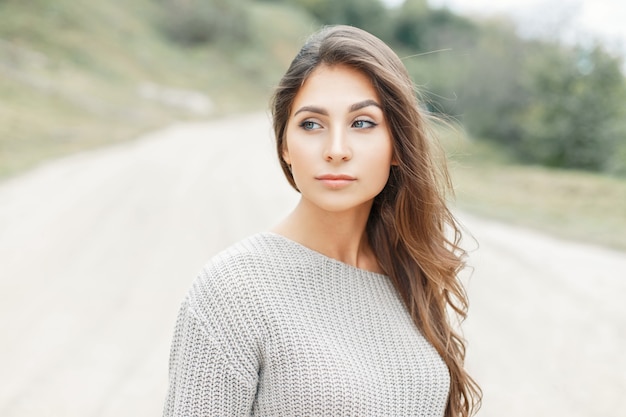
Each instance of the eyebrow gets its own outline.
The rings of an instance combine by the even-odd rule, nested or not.
[[[354,112],[369,106],[374,106],[382,109],[381,105],[374,100],[368,99],[363,101],[352,104],[349,109],[350,112]],[[303,106],[297,110],[294,114],[294,116],[302,112],[306,111],[323,115],[328,116],[329,112],[325,109],[317,106]]]
[[[374,106],[379,108],[382,109],[381,105],[374,100],[370,99],[368,99],[354,104],[350,106],[350,112],[353,112],[369,106]]]

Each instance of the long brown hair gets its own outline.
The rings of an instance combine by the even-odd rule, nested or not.
[[[452,380],[445,417],[468,417],[478,411],[481,395],[480,389],[464,368],[465,342],[456,331],[448,313],[453,311],[461,322],[466,317],[468,305],[467,296],[456,275],[465,265],[465,252],[459,245],[461,237],[460,227],[446,205],[446,192],[452,190],[445,164],[438,164],[434,155],[425,116],[420,109],[413,84],[402,61],[384,42],[365,31],[350,26],[328,26],[314,34],[305,44],[294,59],[278,86],[272,100],[272,111],[277,150],[282,169],[291,185],[297,189],[288,165],[282,158],[286,128],[294,99],[303,83],[318,65],[346,65],[361,71],[369,77],[378,93],[393,141],[393,154],[397,165],[392,166],[389,179],[382,192],[375,198],[367,224],[367,235],[381,267],[391,279],[404,301],[416,325],[438,352],[447,365]]]

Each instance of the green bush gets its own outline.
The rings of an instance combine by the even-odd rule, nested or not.
[[[442,111],[460,119],[473,136],[488,139],[504,147],[521,161],[547,166],[619,173],[625,171],[623,149],[626,138],[626,85],[619,58],[611,55],[602,46],[594,44],[573,46],[543,39],[532,40],[520,38],[513,27],[501,22],[482,22],[477,42],[453,51],[447,63],[438,64],[439,72],[431,67],[432,79],[438,80],[440,92],[447,83],[459,99],[452,101],[445,98],[455,95],[439,93],[440,97],[434,97]]]
[[[184,45],[194,45],[217,41],[236,42],[243,42],[250,38],[249,24],[245,0],[161,0],[163,7],[163,11],[160,25],[168,37]]]
[[[528,160],[548,166],[602,171],[607,170],[620,141],[624,140],[625,130],[622,121],[625,115],[623,103],[626,99],[626,89],[618,60],[610,56],[599,45],[591,48],[548,48],[544,53],[535,57],[535,62],[531,62],[528,87],[531,92],[531,100],[521,121],[523,134],[518,144],[521,155]]]
[[[626,177],[626,135],[621,137],[621,140],[617,146],[615,152],[608,162],[607,171],[612,174],[623,177]]]

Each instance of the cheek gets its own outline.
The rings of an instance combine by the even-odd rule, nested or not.
[[[390,174],[391,164],[385,164],[379,163],[376,167],[372,166],[371,175],[371,181],[376,184],[377,188],[382,189],[387,183]]]
[[[390,139],[386,139],[380,140],[379,144],[375,148],[370,150],[369,153],[371,161],[370,162],[371,164],[379,169],[387,169],[394,163],[393,152],[393,146]]]
[[[376,149],[369,153],[369,157],[362,165],[367,176],[367,182],[374,192],[380,192],[387,183],[390,175],[390,171],[392,164],[392,150],[390,146],[378,146]]]
[[[292,154],[291,163],[292,168],[291,173],[296,183],[315,174],[315,164],[312,163],[312,158],[307,156],[297,152]]]
[[[296,140],[287,140],[287,148],[284,154],[284,159],[291,167],[291,173],[297,185],[299,178],[307,177],[307,175],[313,168],[315,158],[313,157],[314,151],[300,141]]]
[[[316,146],[317,141],[310,139],[312,138],[303,137],[296,132],[286,137],[285,146],[286,148],[283,155],[287,157],[292,165],[297,166],[295,165],[301,166],[311,162],[319,152]]]
[[[383,182],[383,186],[387,183],[390,174],[391,166],[395,164],[395,160],[394,155],[393,146],[390,139],[386,146],[382,149],[380,154],[381,156],[379,166],[380,164],[380,171],[381,179]]]

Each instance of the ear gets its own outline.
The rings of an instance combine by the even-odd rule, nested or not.
[[[282,157],[285,162],[287,165],[291,165],[291,162],[289,152],[287,147],[285,146],[283,146]]]

